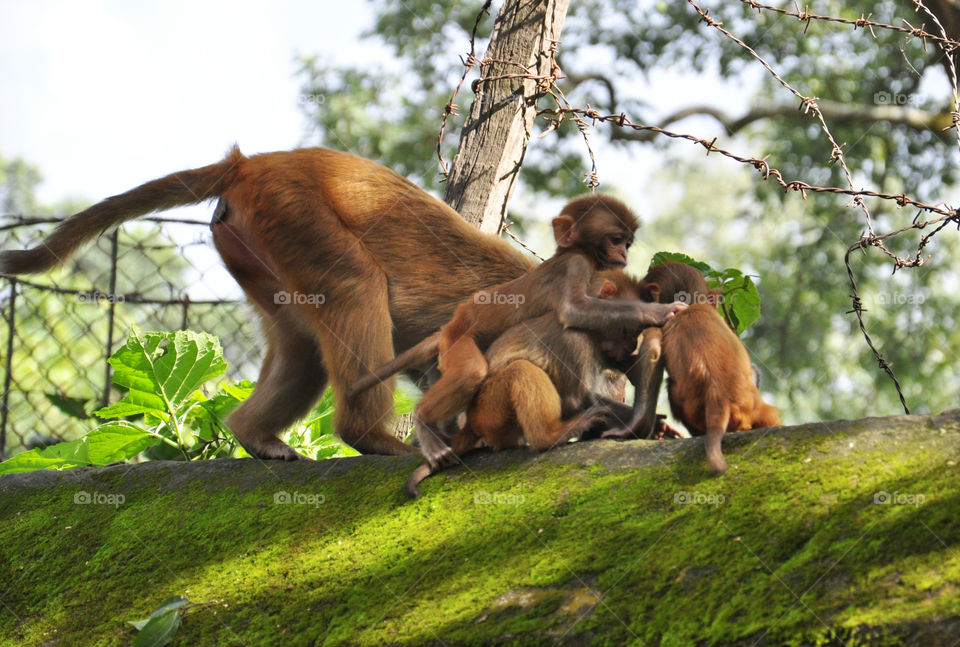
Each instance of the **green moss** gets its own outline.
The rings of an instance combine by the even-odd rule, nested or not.
[[[165,598],[180,594],[201,605],[188,610],[175,644],[544,644],[733,644],[764,637],[768,644],[901,644],[904,627],[957,617],[960,580],[960,492],[957,488],[958,435],[940,433],[925,422],[887,434],[861,421],[839,432],[742,435],[726,445],[731,471],[720,479],[706,475],[701,444],[688,443],[667,460],[638,468],[562,457],[592,451],[591,446],[563,448],[548,459],[517,452],[435,476],[422,484],[423,498],[407,502],[399,491],[415,460],[350,458],[292,467],[239,462],[202,480],[183,479],[184,466],[90,472],[77,485],[65,474],[56,487],[4,493],[0,509],[0,578],[10,590],[0,594],[0,632],[5,644],[130,644],[134,632],[124,621],[145,617]],[[75,504],[74,495],[92,485],[101,493],[124,495],[120,505]],[[599,443],[595,447],[643,453],[645,445]],[[895,500],[886,504],[873,502],[883,491]],[[284,492],[300,503],[274,503]],[[350,467],[334,478],[326,474],[334,468]]]

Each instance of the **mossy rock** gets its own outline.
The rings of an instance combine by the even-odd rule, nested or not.
[[[147,617],[164,599],[180,594],[191,601],[173,645],[203,645],[955,645],[960,636],[960,410],[936,416],[909,416],[813,424],[730,435],[723,446],[731,470],[721,478],[707,475],[701,440],[574,443],[537,456],[525,450],[476,455],[467,465],[424,481],[420,500],[407,501],[400,488],[419,458],[363,457],[292,463],[228,460],[187,463],[166,462],[0,476],[0,645],[129,645],[137,633],[126,621]]]

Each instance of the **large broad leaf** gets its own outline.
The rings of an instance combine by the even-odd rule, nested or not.
[[[738,273],[738,276],[730,276],[724,284],[724,297],[722,307],[722,311],[738,335],[739,335],[757,320],[760,315],[760,297],[755,284],[749,276]],[[732,270],[726,270],[729,274]]]
[[[179,331],[172,333],[153,332],[143,333],[134,326],[125,345],[108,360],[114,368],[113,382],[129,390],[120,402],[95,412],[99,416],[105,418],[123,417],[138,414],[148,414],[167,420],[179,414],[180,406],[196,388],[206,381],[223,373],[227,367],[218,338],[211,335],[190,331]]]
[[[41,449],[36,449],[21,453],[0,464],[0,474],[18,473],[40,469],[63,469],[81,466],[103,466],[131,458],[160,441],[154,436],[127,423],[117,422],[101,426],[80,439],[55,445]]]
[[[711,270],[710,266],[703,262],[698,261],[687,255],[679,252],[673,252],[661,251],[654,254],[649,265],[649,269],[668,262],[680,262],[694,267],[704,273]]]

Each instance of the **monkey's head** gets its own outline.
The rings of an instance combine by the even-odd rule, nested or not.
[[[640,292],[636,283],[636,279],[618,271],[601,271],[594,276],[594,285],[599,284],[599,288],[595,288],[597,298],[603,299],[620,297],[625,298],[639,298]],[[638,343],[639,331],[632,329],[624,329],[617,331],[610,331],[598,341],[600,349],[606,357],[616,363],[622,364],[626,362],[635,351]]]
[[[695,268],[687,264],[679,262],[667,262],[651,268],[641,282],[642,299],[653,302],[666,303],[674,301],[681,301],[691,305],[698,303],[709,303],[716,304],[716,293],[709,289],[702,273]]]
[[[633,241],[638,222],[635,216],[623,203],[610,197],[597,194],[590,194],[570,202],[552,222],[558,253],[577,251],[593,259],[598,270],[623,268],[627,262],[627,252]]]

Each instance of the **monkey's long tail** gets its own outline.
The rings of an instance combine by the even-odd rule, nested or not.
[[[421,341],[416,345],[398,355],[391,360],[356,380],[351,384],[346,393],[347,398],[351,399],[358,394],[382,382],[394,374],[411,367],[425,363],[437,354],[438,344],[440,337],[440,331]]]
[[[51,235],[38,246],[30,249],[0,252],[0,273],[9,274],[35,273],[48,270],[64,261],[82,244],[111,227],[148,213],[201,202],[221,195],[232,175],[232,171],[244,158],[235,145],[223,161],[205,167],[173,173],[165,177],[147,182],[129,191],[106,199],[70,217],[58,225]]]
[[[419,498],[420,494],[418,486],[421,482],[430,476],[435,473],[427,462],[415,470],[408,479],[404,487],[404,491],[410,498],[414,499]]]

